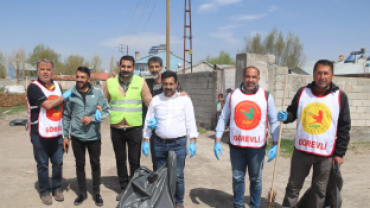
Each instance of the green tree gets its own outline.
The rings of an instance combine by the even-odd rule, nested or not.
[[[16,69],[19,68],[19,77],[26,75],[25,71],[25,67],[26,57],[24,48],[19,48],[18,50],[14,49],[13,50],[10,56],[8,56],[8,61],[9,67],[12,63]],[[17,63],[17,59],[18,61],[18,66]],[[18,59],[17,57],[18,55]]]
[[[303,51],[303,46],[300,42],[299,37],[294,34],[290,32],[286,37],[274,27],[273,30],[268,33],[266,37],[262,40],[261,34],[257,33],[254,37],[249,36],[245,37],[245,45],[244,52],[247,52],[261,54],[270,54],[275,55],[276,64],[280,66],[286,66],[292,69],[294,69],[303,65],[304,65],[306,59],[305,55]]]
[[[84,66],[84,57],[77,55],[71,55],[66,59],[64,61],[64,74],[67,75],[75,75],[77,68],[81,66]],[[87,64],[86,66],[88,66]]]
[[[212,64],[224,64],[235,65],[235,59],[232,58],[229,53],[228,53],[224,51],[220,51],[219,55],[216,57],[210,57],[209,54],[206,58],[206,61]]]
[[[5,58],[1,52],[0,53],[0,78],[5,78],[7,77],[7,73],[5,63]]]
[[[61,55],[57,53],[52,49],[50,47],[43,45],[45,44],[40,43],[39,45],[35,46],[32,52],[31,52],[26,60],[26,62],[31,64],[37,68],[36,63],[40,60],[44,58],[51,60],[54,64],[54,74],[59,74],[63,73],[63,65],[59,64]]]

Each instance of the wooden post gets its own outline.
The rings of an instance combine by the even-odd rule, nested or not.
[[[167,0],[167,7],[166,24],[166,71],[169,71],[170,69],[170,37],[170,0]]]

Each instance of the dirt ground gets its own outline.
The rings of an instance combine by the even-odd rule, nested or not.
[[[8,94],[0,93],[0,107],[10,107],[14,106],[25,105],[26,103],[26,95],[24,94]]]
[[[0,208],[11,207],[46,207],[40,201],[37,190],[37,176],[36,163],[33,158],[32,145],[29,137],[24,127],[10,127],[8,124],[10,120],[18,118],[25,118],[26,112],[7,116],[0,120],[0,157],[2,161],[0,165]],[[185,200],[185,207],[191,208],[206,207],[226,208],[233,207],[232,180],[228,145],[223,143],[223,155],[219,161],[215,157],[213,151],[213,144],[214,132],[209,132],[200,135],[198,140],[196,157],[186,159],[185,176],[186,191]],[[370,189],[370,164],[367,160],[370,152],[369,146],[360,146],[348,151],[341,169],[345,184],[342,191],[343,203],[343,208],[369,207]],[[109,132],[109,122],[107,119],[102,126],[102,153],[101,157],[102,177],[101,193],[104,201],[104,207],[117,207],[118,203],[115,198],[119,190],[118,179],[116,175],[115,159]],[[63,179],[62,186],[65,197],[65,202],[55,202],[49,207],[74,207],[73,202],[78,191],[73,152],[64,155]],[[275,207],[281,207],[282,200],[289,175],[290,159],[281,157],[279,161],[278,173],[275,186],[278,193]],[[265,161],[263,176],[263,190],[261,207],[266,207],[267,192],[271,185],[274,164]],[[90,166],[87,162],[86,169],[89,197],[80,207],[95,207],[91,195],[92,190]],[[142,165],[152,168],[150,159],[142,155]],[[249,191],[247,187],[244,200],[247,208],[249,203]],[[305,182],[303,192],[309,187],[311,180],[309,176]]]

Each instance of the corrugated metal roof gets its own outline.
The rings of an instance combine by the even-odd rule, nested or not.
[[[25,64],[25,70],[28,71],[36,71],[36,68],[31,65],[32,64],[26,63]],[[12,62],[12,64],[15,69],[17,68],[17,64],[16,62]],[[23,70],[23,64],[21,63],[19,63],[19,68]]]
[[[358,59],[357,63],[344,63],[344,61],[338,62],[335,64],[334,69],[334,74],[337,75],[360,75],[365,73],[365,70],[368,74],[370,71],[370,67],[367,67],[366,64],[370,62],[365,59],[366,58],[360,58],[362,59]]]
[[[216,67],[219,69],[236,68],[236,66],[235,65],[221,64],[216,64]]]
[[[213,68],[213,65],[208,62],[204,60],[199,61],[192,64],[194,65],[191,66],[195,67],[203,63],[207,64],[209,67]],[[189,69],[191,67],[190,63],[189,63],[185,65],[185,69]],[[182,66],[181,68],[177,69],[180,71],[184,69]]]

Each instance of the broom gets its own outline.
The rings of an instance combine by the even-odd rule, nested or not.
[[[274,208],[275,196],[276,198],[277,193],[274,189],[274,184],[276,175],[278,160],[279,156],[281,139],[282,131],[282,126],[283,122],[281,120],[280,122],[280,127],[278,143],[278,148],[277,153],[275,159],[274,172],[273,176],[272,185],[268,193],[268,203],[267,208]],[[283,111],[285,107],[285,103],[286,93],[287,89],[288,75],[286,75],[285,82],[284,92],[282,100],[282,109]]]

